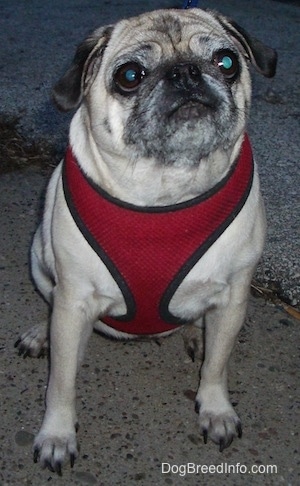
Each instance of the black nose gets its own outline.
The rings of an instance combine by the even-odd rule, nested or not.
[[[199,83],[202,79],[201,72],[197,65],[188,63],[181,63],[173,66],[167,73],[166,77],[170,81],[172,85],[178,89],[190,89],[195,87],[199,85]]]

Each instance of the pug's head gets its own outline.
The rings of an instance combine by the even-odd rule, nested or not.
[[[112,26],[107,26],[97,30],[79,46],[70,68],[54,88],[54,99],[59,108],[66,111],[80,106],[82,116],[99,150],[125,155],[127,159],[151,158],[164,165],[195,165],[217,150],[231,150],[244,130],[250,106],[251,88],[249,63],[264,76],[271,77],[275,74],[276,62],[276,53],[246,32],[232,21],[216,13],[197,9],[184,10],[160,10],[119,22]]]

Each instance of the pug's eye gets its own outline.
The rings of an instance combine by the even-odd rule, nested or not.
[[[114,75],[114,80],[117,86],[121,91],[125,93],[129,93],[135,91],[138,87],[143,79],[146,75],[145,69],[137,63],[133,62],[130,62],[125,64],[118,69]]]
[[[221,50],[215,54],[214,63],[219,69],[223,75],[227,80],[234,81],[239,73],[239,62],[236,54],[229,50]]]

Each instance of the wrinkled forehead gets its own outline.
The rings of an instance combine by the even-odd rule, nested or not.
[[[152,58],[158,60],[163,56],[168,57],[174,56],[174,54],[181,54],[190,53],[199,54],[200,46],[203,51],[212,51],[222,48],[229,48],[232,44],[231,40],[217,19],[207,12],[196,9],[191,10],[163,10],[157,11],[119,22],[116,26],[109,44],[109,52],[112,53],[115,59],[119,57],[125,58],[133,55],[141,60]]]

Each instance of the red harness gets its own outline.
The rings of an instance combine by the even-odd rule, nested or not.
[[[182,203],[164,207],[142,207],[124,202],[111,196],[98,186],[83,172],[72,153],[68,147],[63,168],[63,181],[65,197],[70,211],[78,227],[88,242],[104,263],[117,283],[124,297],[127,308],[126,315],[101,317],[101,321],[119,331],[131,334],[143,335],[162,333],[187,322],[169,313],[169,303],[181,282],[203,255],[232,222],[240,211],[248,197],[252,185],[253,173],[253,161],[249,138],[245,136],[240,155],[232,169],[214,188],[203,195]]]

